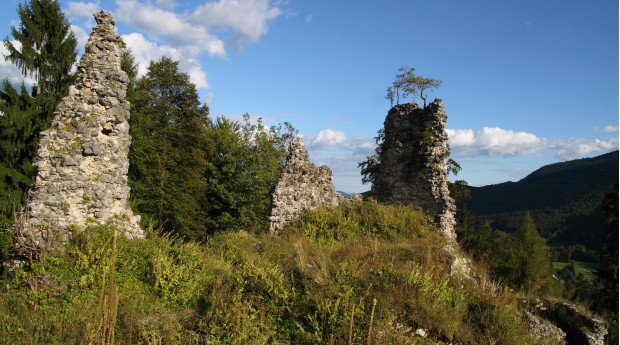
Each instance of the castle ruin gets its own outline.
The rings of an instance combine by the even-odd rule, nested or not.
[[[270,219],[269,233],[275,235],[289,222],[299,218],[312,209],[323,207],[337,206],[345,199],[336,191],[332,181],[332,171],[325,165],[317,168],[310,160],[302,138],[298,138],[290,144],[286,165],[272,195],[272,209]]]
[[[447,117],[441,100],[436,99],[425,108],[420,108],[417,103],[411,103],[397,105],[390,110],[384,122],[384,137],[380,147],[379,157],[380,163],[370,194],[382,202],[389,204],[403,204],[421,208],[425,212],[434,217],[443,235],[451,239],[456,239],[454,214],[456,210],[455,204],[449,193],[447,181],[447,167],[448,137],[445,131],[445,124]]]
[[[128,204],[130,190],[127,175],[129,165],[128,154],[131,139],[129,135],[129,103],[125,99],[128,80],[127,74],[121,70],[121,54],[118,37],[114,28],[115,23],[110,13],[102,11],[95,14],[96,24],[91,33],[83,55],[77,68],[77,81],[69,89],[68,94],[56,107],[51,128],[42,132],[35,165],[38,171],[33,186],[29,192],[27,204],[18,219],[19,233],[23,242],[27,238],[40,248],[50,245],[52,239],[66,241],[69,235],[69,228],[73,226],[82,227],[88,223],[97,224],[112,223],[129,238],[145,236],[139,225],[140,217],[133,214]]]

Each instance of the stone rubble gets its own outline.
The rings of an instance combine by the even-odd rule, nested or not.
[[[336,191],[332,181],[332,171],[326,166],[317,167],[309,160],[304,141],[298,137],[290,146],[286,164],[272,196],[272,209],[270,219],[269,233],[275,235],[289,222],[297,219],[310,210],[321,207],[334,207],[339,205],[345,198]]]
[[[51,128],[42,132],[35,166],[38,172],[29,194],[26,207],[18,217],[22,235],[31,238],[39,248],[45,246],[52,236],[66,241],[69,235],[69,228],[73,226],[82,227],[88,223],[113,223],[129,238],[145,236],[139,225],[140,217],[133,214],[128,204],[130,190],[127,181],[128,163],[128,152],[131,141],[129,134],[130,103],[125,100],[128,78],[126,73],[121,70],[121,53],[114,27],[115,22],[110,13],[102,11],[94,15],[97,23],[92,31],[77,69],[77,81],[69,88],[69,92],[56,107]]]

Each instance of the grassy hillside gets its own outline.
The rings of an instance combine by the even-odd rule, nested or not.
[[[614,190],[614,185],[618,183],[618,150],[598,157],[576,160],[544,166],[518,182],[511,182],[481,187],[471,187],[471,199],[462,201],[461,206],[466,205],[468,209],[480,218],[493,220],[493,227],[509,231],[513,231],[518,228],[527,212],[531,213],[540,232],[552,245],[561,246],[580,244],[591,250],[601,249],[603,233],[606,227],[605,217],[600,206],[605,194]]]
[[[445,243],[427,217],[407,208],[385,206],[371,202],[345,205],[335,209],[315,211],[286,228],[279,238],[240,232],[226,232],[215,235],[204,243],[186,242],[150,231],[146,239],[132,241],[114,237],[112,229],[99,227],[76,233],[68,246],[28,268],[20,267],[0,281],[0,344],[52,343],[116,343],[241,344],[434,344],[438,342],[516,344],[533,343],[522,323],[522,316],[513,293],[486,281],[483,273],[478,289],[451,277],[443,248]],[[412,334],[419,328],[426,331],[426,338]]]

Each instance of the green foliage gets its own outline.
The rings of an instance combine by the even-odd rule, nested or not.
[[[598,272],[598,279],[597,281],[600,285],[600,292],[593,301],[593,308],[599,312],[603,313],[608,322],[610,329],[607,340],[609,344],[619,344],[618,327],[618,311],[619,281],[619,256],[618,251],[619,235],[618,204],[619,206],[618,187],[617,182],[612,191],[607,193],[603,199],[602,206],[606,216],[607,226],[604,237],[604,243],[601,253],[601,267]]]
[[[57,1],[51,0],[30,0],[18,5],[19,26],[11,26],[11,38],[4,38],[3,43],[8,52],[4,58],[17,66],[24,76],[34,76],[36,83],[32,96],[23,82],[18,91],[7,79],[3,79],[0,94],[0,159],[0,227],[3,228],[12,223],[15,211],[20,210],[32,181],[34,170],[32,163],[38,150],[39,133],[51,126],[52,112],[58,101],[65,95],[73,77],[70,71],[77,57],[76,45],[77,41]],[[20,43],[15,45],[11,40],[15,40]]]
[[[35,96],[43,95],[54,96],[48,106],[53,108],[58,97],[66,93],[66,89],[73,78],[70,71],[77,57],[77,39],[70,29],[70,25],[65,17],[57,0],[29,0],[23,4],[19,4],[17,12],[20,20],[19,27],[11,26],[11,36],[21,44],[15,46],[7,36],[3,41],[8,53],[4,58],[19,67],[24,75],[33,75],[36,81]]]
[[[138,65],[135,61],[135,57],[132,52],[130,48],[123,47],[121,50],[121,70],[127,73],[129,79],[129,83],[128,88],[131,92],[135,84],[137,78],[138,70]]]
[[[474,288],[450,276],[448,263],[442,253],[445,242],[421,212],[367,202],[312,213],[286,230],[284,236],[252,235],[244,231],[215,233],[205,244],[183,242],[174,237],[149,231],[146,240],[117,239],[115,259],[112,229],[100,226],[75,233],[72,240],[64,250],[55,252],[26,268],[18,268],[13,276],[0,281],[0,343],[87,343],[100,312],[101,295],[112,301],[111,290],[100,286],[117,286],[118,305],[115,318],[108,317],[108,324],[114,319],[113,338],[117,343],[211,343],[242,344],[255,343],[294,344],[395,343],[410,344],[440,342],[521,344],[532,342],[521,322],[521,314],[513,302],[515,296],[496,286]],[[428,330],[430,339],[415,338],[411,332],[418,327]],[[310,227],[305,222],[319,229],[307,237],[303,232]],[[330,227],[339,234],[337,238],[326,234]],[[109,282],[113,271],[115,284]]]
[[[423,216],[422,213],[405,206],[389,206],[374,202],[367,202],[359,204],[351,204],[347,203],[335,209],[319,209],[308,214],[301,221],[292,222],[282,233],[300,232],[306,237],[322,243],[330,243],[336,241],[342,241],[350,238],[371,235],[381,238],[388,238],[396,235],[414,238],[427,234],[433,223],[431,218]]]
[[[208,153],[209,167],[205,175],[207,183],[207,212],[209,216],[209,233],[225,230],[251,229],[260,232],[266,231],[271,207],[271,194],[275,188],[285,163],[289,145],[298,132],[288,123],[278,126],[266,127],[259,118],[256,124],[250,123],[250,118],[247,113],[243,118],[243,122],[232,121],[220,116],[211,124],[207,126],[207,136],[210,143],[210,149]]]
[[[509,182],[483,187],[470,187],[471,199],[459,201],[459,207],[466,205],[480,219],[492,220],[495,227],[511,232],[516,232],[521,225],[523,217],[529,212],[533,218],[540,233],[554,249],[556,255],[565,254],[565,248],[578,245],[584,246],[587,252],[579,250],[581,257],[573,259],[595,262],[593,251],[601,250],[606,227],[605,216],[601,207],[601,201],[605,194],[609,192],[618,181],[618,151],[596,157],[552,164],[539,169],[518,182]],[[561,261],[569,261],[567,256],[555,259]]]
[[[521,227],[515,235],[515,245],[512,265],[516,272],[512,282],[519,284],[527,291],[537,290],[545,284],[544,282],[550,280],[552,273],[552,269],[549,250],[544,239],[540,235],[537,230],[531,215],[527,214]]]
[[[358,163],[358,167],[362,176],[362,184],[373,184],[376,178],[381,163],[380,158],[382,144],[385,136],[384,132],[384,128],[380,128],[377,135],[374,139],[377,145],[375,149],[375,153],[371,156],[367,157],[366,161]]]
[[[178,63],[165,57],[156,62],[151,62],[147,75],[138,81],[128,98],[132,105],[130,132],[133,140],[129,155],[130,164],[129,175],[129,184],[132,189],[133,207],[138,213],[161,224],[164,229],[169,232],[173,231],[189,238],[199,239],[204,235],[207,219],[205,204],[206,183],[203,177],[207,169],[207,142],[205,125],[208,121],[208,106],[201,105],[195,86],[189,80],[189,74],[178,72]]]
[[[409,67],[403,67],[399,68],[392,85],[387,88],[386,94],[385,98],[389,100],[392,107],[395,95],[397,106],[400,102],[400,98],[412,97],[414,101],[417,96],[424,101],[424,108],[426,105],[427,91],[433,90],[439,88],[443,81],[424,77],[414,74],[415,68]]]
[[[251,124],[249,115],[245,115],[242,122],[232,121],[221,117],[212,122],[208,117],[207,105],[201,105],[194,85],[190,82],[187,74],[178,72],[178,63],[166,58],[150,64],[148,75],[137,81],[128,94],[132,109],[130,133],[133,139],[129,155],[130,164],[129,180],[132,190],[133,208],[147,220],[160,224],[166,232],[172,232],[194,240],[204,239],[208,235],[218,231],[246,229],[263,233],[267,228],[272,193],[283,168],[290,143],[298,132],[289,124],[267,127],[260,120]],[[130,51],[124,50],[123,59],[130,75],[135,74],[135,65]]]
[[[478,260],[486,263],[494,279],[504,282],[515,288],[533,293],[552,294],[557,294],[558,286],[552,276],[553,272],[549,250],[544,240],[538,233],[531,217],[526,217],[519,232],[512,235],[500,230],[493,229],[489,221],[477,222],[472,213],[465,208],[457,210],[457,236],[460,246],[470,253]]]

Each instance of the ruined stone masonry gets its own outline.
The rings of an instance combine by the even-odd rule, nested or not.
[[[129,190],[127,175],[129,165],[128,152],[131,140],[129,133],[129,103],[125,99],[128,77],[120,68],[121,54],[114,26],[115,22],[110,13],[102,11],[94,14],[97,24],[93,29],[78,67],[76,84],[70,87],[69,92],[56,107],[51,128],[42,132],[37,157],[35,163],[38,173],[28,197],[27,205],[21,216],[22,234],[27,235],[40,247],[51,241],[50,235],[66,240],[69,226],[83,227],[87,222],[103,223],[110,222],[118,227],[128,237],[144,237],[139,225],[140,217],[134,215],[128,204]]]
[[[421,108],[415,103],[397,105],[390,110],[384,122],[384,137],[379,158],[381,163],[370,193],[379,201],[390,204],[403,204],[421,208],[425,212],[434,217],[444,236],[456,240],[454,215],[456,210],[454,200],[450,197],[447,182],[447,164],[446,160],[448,136],[445,131],[445,124],[447,117],[441,100],[436,99],[425,108]]]
[[[297,138],[290,146],[287,161],[272,197],[272,206],[269,233],[276,235],[288,222],[299,218],[308,211],[321,207],[337,206],[345,199],[336,191],[332,181],[332,172],[326,165],[318,168],[309,160],[305,145],[301,138]]]

